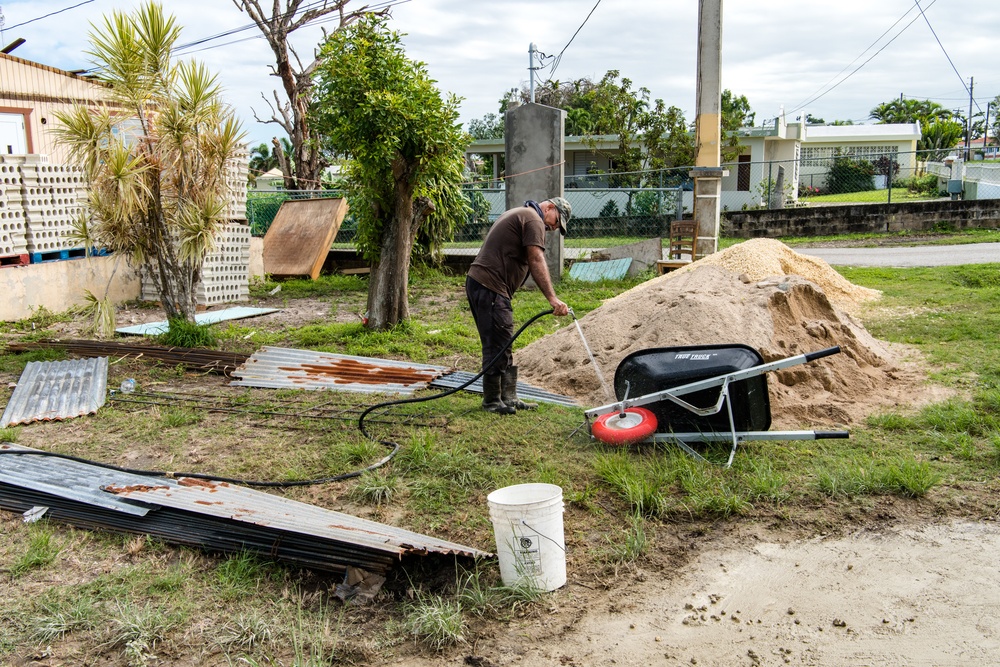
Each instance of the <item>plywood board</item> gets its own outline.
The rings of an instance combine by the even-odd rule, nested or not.
[[[347,201],[341,197],[303,200],[287,200],[283,202],[265,236],[263,243],[263,260],[265,273],[274,276],[286,277],[293,276],[308,276],[315,280],[319,275],[333,241],[347,212]]]

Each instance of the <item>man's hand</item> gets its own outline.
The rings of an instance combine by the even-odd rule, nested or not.
[[[557,316],[565,316],[569,314],[569,309],[567,305],[563,302],[557,298],[554,297],[549,300],[550,306],[551,304],[553,310],[553,314]]]

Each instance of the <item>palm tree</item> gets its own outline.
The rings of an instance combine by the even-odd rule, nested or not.
[[[269,145],[265,143],[261,143],[250,151],[250,156],[248,168],[248,176],[250,185],[255,183],[257,177],[279,166],[279,160],[277,154],[273,153]],[[281,136],[280,141],[284,155],[290,160],[293,152],[293,147],[289,139]]]
[[[880,104],[871,110],[869,117],[883,123],[919,123],[921,130],[921,137],[917,145],[918,151],[931,151],[944,152],[956,145],[964,131],[964,121],[960,115],[931,100],[902,99]]]
[[[56,133],[82,167],[90,187],[88,198],[90,220],[84,221],[94,242],[124,255],[133,266],[141,266],[153,282],[169,319],[183,318],[193,322],[196,308],[195,287],[200,280],[204,257],[211,248],[230,194],[225,178],[226,166],[240,150],[244,135],[231,109],[222,102],[216,78],[198,61],[171,63],[171,49],[181,33],[173,18],[165,16],[160,5],[150,2],[129,15],[114,10],[99,28],[92,26],[90,55],[100,77],[108,86],[114,104],[96,110],[78,106],[71,111],[55,114],[59,122]]]

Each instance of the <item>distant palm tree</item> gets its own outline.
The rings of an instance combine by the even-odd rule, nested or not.
[[[262,143],[251,150],[249,164],[248,180],[250,184],[254,184],[257,177],[279,166],[278,156],[271,149],[271,145]],[[281,137],[280,140],[285,156],[290,159],[293,149],[291,142],[285,137]]]

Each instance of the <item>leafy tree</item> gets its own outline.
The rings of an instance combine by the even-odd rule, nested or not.
[[[431,248],[451,234],[455,220],[464,220],[471,210],[460,190],[464,152],[469,140],[457,121],[458,97],[442,98],[422,63],[406,58],[399,33],[389,30],[383,17],[367,16],[346,29],[337,31],[321,46],[311,118],[315,124],[349,159],[345,167],[352,212],[358,223],[357,247],[373,265],[368,292],[368,328],[379,330],[390,328],[408,317],[408,277],[412,252],[421,232]]]
[[[922,137],[918,145],[918,150],[927,151],[927,158],[937,160],[946,156],[965,136],[965,127],[963,123],[953,120],[940,120],[931,123],[922,129]]]
[[[481,118],[470,121],[468,128],[468,132],[473,139],[496,139],[504,137],[504,118],[498,114],[488,113]]]
[[[591,114],[594,120],[593,133],[618,135],[618,151],[611,156],[614,162],[614,171],[619,176],[614,181],[616,186],[635,187],[641,185],[638,172],[692,164],[694,156],[693,136],[689,132],[681,110],[675,107],[669,107],[660,99],[651,102],[649,89],[642,87],[633,90],[631,80],[620,76],[618,70],[610,70],[588,94],[591,98]]]
[[[277,137],[273,138],[273,153],[284,176],[286,190],[309,190],[318,188],[325,168],[329,165],[322,143],[309,123],[308,110],[312,99],[313,77],[317,63],[316,58],[304,64],[289,43],[289,36],[297,30],[331,14],[336,14],[338,22],[336,30],[343,29],[371,11],[365,6],[353,11],[346,10],[350,0],[285,0],[285,8],[281,9],[279,0],[274,0],[269,12],[261,8],[261,0],[232,0],[238,9],[247,13],[266,39],[275,57],[272,74],[280,79],[286,99],[281,101],[277,92],[273,92],[274,104],[262,95],[271,108],[271,119],[261,119],[255,115],[257,122],[278,124],[291,141],[292,153],[287,156]],[[389,10],[384,8],[378,14],[384,14]]]
[[[203,260],[210,248],[231,194],[225,180],[225,166],[240,150],[244,135],[231,109],[222,102],[216,78],[198,61],[173,63],[169,54],[180,33],[172,17],[165,17],[161,6],[150,1],[129,16],[117,10],[105,17],[102,27],[91,30],[89,55],[115,104],[94,111],[78,105],[70,111],[54,113],[60,124],[54,131],[82,167],[89,185],[87,233],[93,242],[129,257],[130,263],[142,265],[152,279],[168,318],[194,321],[196,306],[195,286],[200,280]]]
[[[735,96],[728,88],[721,93],[721,118],[720,122],[722,136],[721,159],[723,163],[735,161],[742,152],[739,131],[742,127],[753,126],[756,114],[752,111],[749,101],[745,95]]]

